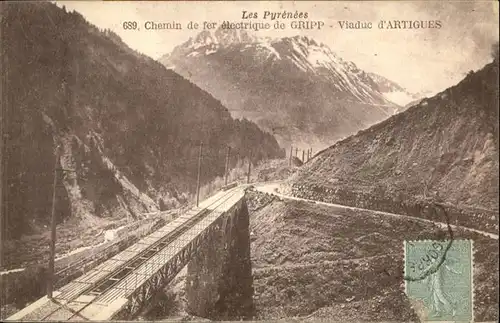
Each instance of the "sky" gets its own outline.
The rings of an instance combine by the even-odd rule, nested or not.
[[[256,12],[260,17],[245,22],[276,22],[262,19],[264,11],[277,12],[285,10],[291,12],[307,12],[309,21],[322,21],[326,24],[322,29],[306,30],[292,29],[288,23],[284,30],[261,30],[253,34],[275,38],[298,35],[305,35],[325,44],[345,60],[351,61],[366,72],[374,72],[396,82],[411,92],[436,93],[459,82],[471,70],[477,70],[491,61],[491,45],[498,41],[498,1],[305,1],[146,1],[136,2],[106,1],[54,1],[59,5],[79,12],[90,22],[98,27],[112,29],[132,48],[155,59],[159,58],[201,31],[188,29],[187,24],[191,21],[201,23],[205,21],[220,23],[225,20],[232,22],[242,22],[242,11]],[[443,26],[439,29],[379,29],[376,24],[381,20],[439,20]],[[183,26],[182,30],[146,30],[143,24],[148,21],[172,23],[177,22]],[[373,29],[355,30],[341,29],[338,22],[343,20],[372,22]],[[122,24],[127,21],[137,21],[140,30],[125,30]]]

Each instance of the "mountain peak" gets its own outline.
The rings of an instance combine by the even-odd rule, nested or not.
[[[316,42],[317,41],[312,38],[307,36],[299,35],[295,35],[297,36],[290,37],[290,39],[303,43],[309,46],[313,46],[324,47],[324,44]]]
[[[256,36],[249,33],[246,30],[222,28],[222,24],[215,32],[216,37],[221,40],[221,43],[225,45],[227,44],[242,43],[253,43],[258,41],[258,38]]]
[[[193,49],[197,49],[206,46],[215,49],[219,47],[225,47],[236,44],[242,44],[255,43],[259,41],[258,37],[249,33],[245,30],[235,29],[222,28],[222,25],[215,30],[205,30],[201,32],[193,38],[190,38],[187,45]]]

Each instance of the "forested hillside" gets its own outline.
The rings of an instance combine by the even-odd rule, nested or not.
[[[157,210],[160,200],[166,205],[182,201],[195,186],[199,145],[203,141],[203,184],[224,172],[224,157],[227,146],[232,146],[234,154],[234,164],[250,155],[254,163],[261,159],[281,157],[284,153],[274,138],[249,121],[232,119],[226,108],[209,94],[152,59],[138,53],[126,46],[115,33],[92,26],[78,12],[69,12],[50,3],[16,3],[2,5],[1,29],[2,85],[4,149],[2,153],[4,168],[2,205],[9,237],[16,238],[36,227],[47,223],[50,213],[54,165],[70,171],[58,171],[59,183],[57,189],[57,213],[59,221],[74,218],[84,221],[93,217],[137,216],[142,212]],[[61,153],[56,161],[56,146]]]

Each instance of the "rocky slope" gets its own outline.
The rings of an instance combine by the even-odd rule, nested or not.
[[[379,84],[367,73],[361,70],[353,63],[342,59],[327,46],[307,37],[300,36],[283,38],[274,40],[255,37],[243,31],[218,29],[212,32],[204,31],[177,47],[170,53],[159,59],[163,64],[179,73],[210,93],[228,107],[233,116],[244,116],[276,135],[279,142],[285,147],[291,144],[305,149],[312,146],[317,150],[360,129],[386,118],[393,113],[398,106],[387,100],[381,92]]]
[[[283,152],[272,135],[262,132],[255,124],[245,120],[234,120],[224,106],[210,95],[159,63],[128,48],[117,35],[107,30],[101,30],[90,24],[77,12],[69,12],[49,3],[10,3],[2,6],[1,34],[2,80],[4,115],[2,127],[5,148],[2,152],[4,170],[2,203],[6,228],[10,237],[15,238],[47,223],[50,213],[54,165],[70,171],[59,171],[57,191],[57,214],[59,220],[76,219],[83,224],[91,225],[101,217],[136,217],[145,212],[158,210],[160,200],[164,207],[184,201],[195,186],[199,143],[203,140],[203,184],[223,173],[226,147],[230,145],[242,160],[248,156],[252,148],[252,161],[283,156]],[[56,146],[61,154],[56,159]]]
[[[419,309],[413,306],[404,291],[403,264],[403,241],[427,239],[441,239],[448,234],[432,224],[400,217],[391,217],[370,212],[290,200],[283,200],[267,194],[252,193],[247,196],[251,217],[251,250],[254,279],[254,299],[258,321],[295,318],[341,322],[420,321],[418,317]],[[454,239],[474,239],[474,309],[475,321],[496,321],[498,317],[498,241],[470,232],[455,230]]]
[[[430,201],[439,201],[448,205],[452,213],[452,221],[491,231],[498,231],[498,58],[477,72],[472,72],[460,83],[370,128],[339,142],[318,154],[293,179],[294,195],[333,202],[385,210],[392,212],[428,214],[423,208]]]

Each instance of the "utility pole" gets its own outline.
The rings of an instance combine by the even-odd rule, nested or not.
[[[296,147],[295,150],[295,157],[297,157],[298,153],[298,147]]]
[[[227,185],[228,179],[228,172],[229,166],[230,152],[231,148],[229,145],[227,148],[226,162],[225,165],[225,185]]]
[[[304,164],[305,160],[305,150],[303,150],[302,153],[302,161]]]
[[[199,204],[200,183],[201,173],[202,152],[202,148],[203,144],[204,143],[200,142],[199,150],[198,169],[197,179],[196,198],[196,204],[197,208]]]
[[[59,161],[59,147],[57,145],[55,155],[54,171],[53,188],[52,203],[51,214],[51,232],[50,251],[50,255],[48,273],[48,280],[47,297],[52,300],[53,294],[54,280],[55,252],[56,230],[56,216],[55,212],[56,202],[57,173]]]
[[[250,181],[250,177],[251,167],[251,154],[250,152],[248,159],[248,165],[247,180],[247,185]]]
[[[290,150],[289,161],[289,167],[291,167],[292,163],[292,162],[293,146],[290,146]]]

